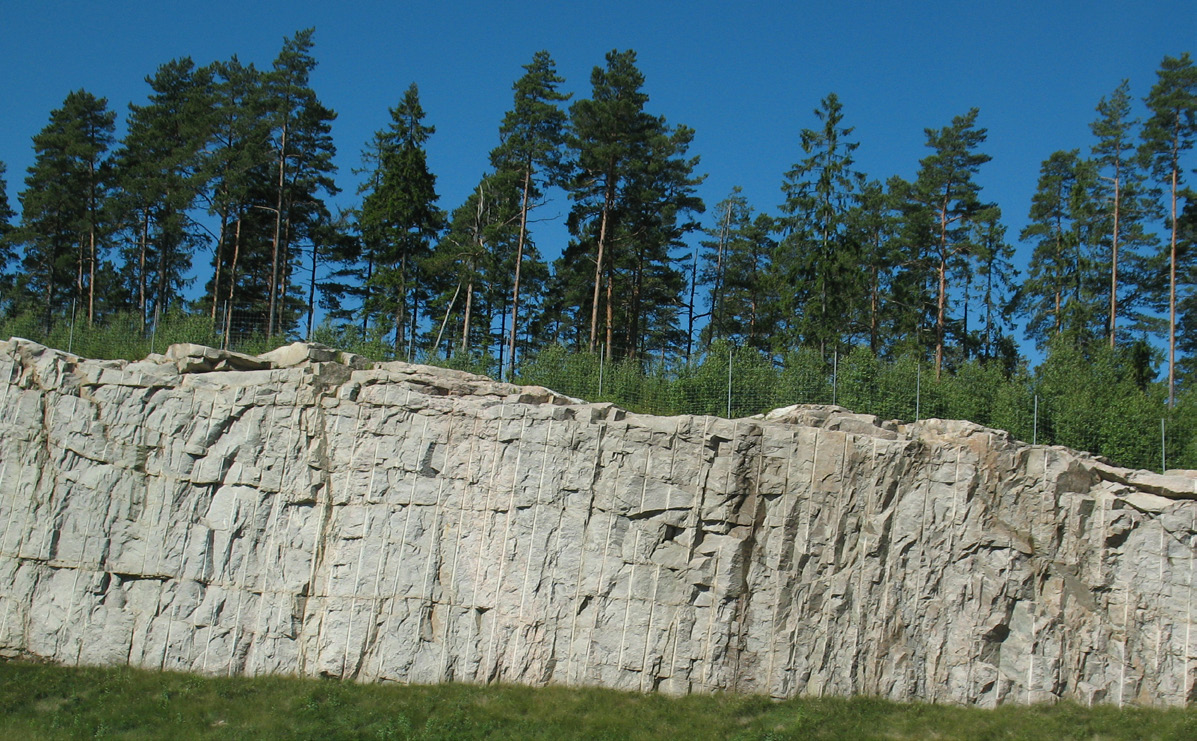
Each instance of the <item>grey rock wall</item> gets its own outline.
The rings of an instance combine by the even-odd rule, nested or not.
[[[643,416],[457,372],[399,363],[374,365],[326,349],[297,345],[254,359],[186,345],[140,362],[84,360],[19,339],[0,343],[0,652],[76,664],[120,664],[218,674],[327,675],[366,681],[555,683],[672,692],[748,691],[780,697],[859,694],[983,705],[1071,698],[1081,702],[1179,704],[1194,700],[1197,684],[1193,607],[1197,480],[1190,471],[1161,475],[1124,470],[1067,449],[1028,445],[971,423],[936,420],[900,425],[830,407],[794,407],[751,419]]]

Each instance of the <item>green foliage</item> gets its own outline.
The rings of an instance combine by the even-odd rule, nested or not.
[[[424,297],[419,278],[422,264],[431,253],[432,244],[444,223],[444,213],[437,207],[436,178],[428,168],[424,145],[436,128],[423,123],[425,114],[419,99],[418,87],[414,82],[408,88],[399,104],[390,110],[392,120],[388,128],[377,132],[365,157],[373,164],[358,220],[368,264],[365,312],[367,322],[379,321],[394,330],[394,347],[397,355],[413,344],[420,303]]]
[[[659,739],[664,738],[760,740],[773,739],[994,739],[1094,739],[1192,738],[1197,731],[1197,708],[1083,707],[1074,703],[1028,706],[1007,705],[995,710],[888,701],[868,697],[784,700],[729,694],[670,696],[585,688],[447,684],[401,686],[280,677],[219,678],[118,668],[71,668],[2,661],[0,665],[0,735],[9,738],[59,739],[113,736],[135,738],[346,738],[415,741],[486,739]]]
[[[864,175],[854,169],[853,152],[860,144],[847,140],[854,128],[844,126],[842,105],[835,94],[831,92],[814,112],[821,128],[801,130],[801,148],[806,157],[787,171],[782,189],[786,197],[779,225],[786,232],[778,250],[775,263],[786,284],[797,290],[783,291],[783,310],[798,317],[795,335],[788,340],[823,349],[839,345],[850,326],[844,323],[844,318],[859,313],[862,308],[855,304],[863,296],[859,249],[860,243],[852,237],[848,221],[850,208],[864,184]]]
[[[47,328],[53,314],[81,304],[88,319],[95,318],[97,294],[103,303],[103,287],[95,284],[108,273],[103,263],[113,232],[110,212],[111,168],[106,154],[113,140],[115,113],[107,109],[107,100],[81,90],[69,93],[61,108],[52,111],[49,124],[34,138],[35,160],[25,179],[26,188],[21,193],[22,216],[17,238],[23,247],[22,273],[17,284],[21,289],[16,309],[32,310],[36,306]]]

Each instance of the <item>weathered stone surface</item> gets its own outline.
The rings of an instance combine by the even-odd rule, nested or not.
[[[1132,472],[1066,449],[1021,444],[1002,432],[956,421],[886,422],[831,407],[785,409],[760,418],[649,417],[461,373],[399,363],[326,362],[323,348],[293,348],[244,372],[196,347],[135,363],[84,360],[19,339],[0,343],[0,651],[75,663],[122,664],[224,674],[286,673],[409,682],[459,681],[588,684],[640,690],[760,692],[775,696],[860,694],[984,705],[1069,698],[1084,702],[1178,704],[1193,700],[1197,680],[1192,601],[1197,514],[1192,472]]]

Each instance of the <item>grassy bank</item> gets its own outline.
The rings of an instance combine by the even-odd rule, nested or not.
[[[8,739],[123,738],[187,738],[540,739],[882,739],[1197,739],[1197,709],[1084,708],[1072,704],[1026,707],[1010,706],[990,711],[939,705],[901,704],[865,698],[773,701],[764,698],[715,695],[671,697],[589,689],[456,685],[420,686],[362,685],[329,680],[282,678],[213,678],[126,669],[72,668],[17,662],[0,662],[0,737]]]

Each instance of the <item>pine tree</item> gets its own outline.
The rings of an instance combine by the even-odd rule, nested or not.
[[[96,279],[110,231],[107,214],[111,180],[107,152],[113,140],[115,113],[108,110],[106,100],[82,90],[69,93],[62,107],[52,112],[50,122],[34,139],[35,160],[25,180],[26,188],[21,194],[22,218],[19,240],[25,245],[23,265],[29,290],[40,295],[42,319],[48,330],[54,314],[72,304],[85,309],[90,324],[94,320],[96,308]]]
[[[500,129],[501,144],[491,152],[491,162],[497,171],[515,173],[520,195],[520,213],[514,260],[511,296],[511,324],[507,341],[509,372],[514,375],[516,364],[516,341],[520,325],[520,297],[522,270],[526,251],[536,267],[539,259],[528,237],[528,214],[542,196],[543,187],[561,182],[564,176],[563,155],[566,115],[558,104],[566,102],[571,96],[560,92],[557,87],[565,81],[557,75],[554,62],[547,51],[539,51],[525,68],[526,73],[513,84],[514,96],[513,108],[505,116]]]
[[[680,246],[682,236],[699,227],[690,217],[704,208],[693,189],[703,178],[694,174],[698,159],[686,156],[694,134],[687,126],[672,126],[643,110],[648,97],[642,90],[644,78],[635,65],[635,52],[608,52],[606,68],[596,67],[591,75],[592,97],[573,104],[568,141],[576,171],[568,187],[575,204],[568,221],[575,239],[558,262],[558,276],[577,271],[582,261],[595,265],[589,315],[589,350],[597,349],[600,306],[605,306],[606,346],[623,357],[639,357],[650,342],[658,346],[684,344],[684,335],[677,326],[680,305],[676,297],[684,290],[685,276],[673,266],[670,251]],[[573,308],[556,310],[559,317],[572,313],[575,322],[582,318],[574,290],[562,300],[573,302]],[[616,348],[617,303],[622,331]],[[593,261],[585,256],[593,250]]]
[[[126,276],[144,327],[152,312],[154,322],[179,301],[191,267],[192,254],[205,242],[205,236],[189,215],[204,185],[202,153],[211,131],[211,78],[209,70],[197,69],[189,57],[164,63],[147,81],[152,91],[146,106],[131,105],[126,135],[115,156],[124,226],[131,236],[125,257]]]
[[[435,176],[428,170],[424,145],[436,128],[422,124],[425,114],[419,100],[418,88],[413,82],[397,106],[390,110],[392,121],[390,127],[377,133],[373,144],[376,169],[371,179],[373,184],[363,201],[358,220],[369,265],[369,299],[365,310],[371,315],[382,313],[391,316],[394,328],[394,350],[398,355],[407,344],[409,358],[412,353],[422,291],[418,278],[421,263],[430,254],[432,245],[443,225],[445,215],[436,207]]]
[[[729,340],[737,344],[763,350],[771,349],[773,326],[768,319],[777,305],[772,279],[771,263],[777,246],[771,235],[775,228],[771,218],[763,214],[755,215],[741,189],[736,187],[729,196],[715,207],[716,225],[705,232],[709,238],[701,243],[703,250],[699,282],[708,287],[709,322],[703,330],[701,339],[704,346],[720,340]]]
[[[335,148],[331,138],[331,124],[337,115],[321,103],[310,85],[310,76],[317,63],[312,53],[314,28],[298,31],[292,38],[285,39],[283,47],[264,79],[264,94],[272,132],[275,183],[273,209],[274,221],[271,242],[266,331],[271,336],[278,329],[285,329],[290,321],[287,308],[294,262],[291,248],[305,240],[312,244],[317,231],[331,218],[321,195],[335,195],[338,191],[333,180]],[[311,254],[314,260],[317,253],[313,243]]]
[[[1144,223],[1151,209],[1145,199],[1144,175],[1135,156],[1134,143],[1138,121],[1130,116],[1132,103],[1128,81],[1124,80],[1108,98],[1102,98],[1096,109],[1100,117],[1089,126],[1097,140],[1091,148],[1091,153],[1098,175],[1092,197],[1095,201],[1098,214],[1104,221],[1108,238],[1102,240],[1109,277],[1109,306],[1108,331],[1110,347],[1115,347],[1120,314],[1132,320],[1132,328],[1142,320],[1134,301],[1140,293],[1133,279],[1143,271],[1141,251],[1152,247],[1154,240],[1145,232]]]
[[[828,345],[837,346],[843,338],[845,327],[842,319],[854,312],[853,300],[861,293],[861,274],[854,242],[849,238],[847,215],[864,181],[864,175],[854,169],[853,153],[859,144],[848,140],[854,128],[843,126],[842,105],[835,94],[831,92],[814,112],[820,123],[820,128],[801,130],[801,148],[806,157],[787,171],[782,189],[787,198],[781,209],[787,216],[779,221],[786,234],[780,245],[795,296],[789,310],[797,316],[800,340],[825,352]]]
[[[1183,189],[1181,154],[1192,148],[1197,134],[1197,71],[1188,52],[1177,58],[1165,56],[1157,75],[1157,81],[1145,101],[1152,114],[1143,126],[1140,154],[1156,181],[1164,184],[1169,194],[1169,285],[1167,303],[1169,319],[1169,353],[1168,404],[1173,405],[1175,396],[1178,249],[1179,221],[1178,202]]]
[[[206,186],[202,196],[207,200],[207,212],[219,219],[213,262],[213,275],[207,287],[205,300],[210,317],[215,321],[219,310],[225,312],[222,323],[226,336],[231,330],[231,315],[239,300],[237,286],[241,279],[243,240],[252,229],[243,229],[243,221],[255,205],[253,199],[255,182],[266,174],[270,163],[268,122],[264,114],[262,78],[253,65],[245,66],[234,56],[230,61],[214,63],[209,69],[214,81],[212,92],[212,120],[209,139],[204,153],[201,177]]]
[[[954,263],[963,257],[967,248],[968,220],[982,207],[978,199],[980,188],[973,180],[980,166],[992,158],[975,150],[986,140],[986,130],[975,128],[978,110],[974,108],[965,114],[955,117],[950,125],[938,130],[926,129],[927,145],[934,153],[920,161],[920,169],[913,190],[914,197],[925,212],[933,217],[935,223],[931,258],[936,267],[935,365],[937,380],[942,372],[948,295],[948,276]]]
[[[440,294],[430,308],[434,311],[445,306],[436,341],[432,343],[434,353],[439,351],[441,338],[450,316],[460,318],[459,349],[465,356],[473,355],[475,348],[488,345],[493,301],[498,293],[485,290],[488,285],[506,285],[506,277],[500,274],[506,266],[503,257],[517,240],[522,210],[521,202],[517,198],[518,173],[508,171],[485,176],[464,203],[454,211],[447,232],[441,239],[427,265],[430,285],[437,282]]]
[[[577,173],[570,184],[571,196],[576,204],[570,215],[570,231],[579,237],[588,225],[594,242],[595,266],[589,325],[589,351],[595,351],[598,339],[600,300],[605,278],[607,289],[607,347],[613,341],[612,263],[608,245],[612,233],[627,162],[639,155],[654,120],[642,110],[649,97],[641,90],[645,79],[635,65],[635,51],[620,52],[613,50],[606,55],[606,67],[595,67],[591,74],[592,96],[578,101],[570,109],[569,146],[573,153]]]

